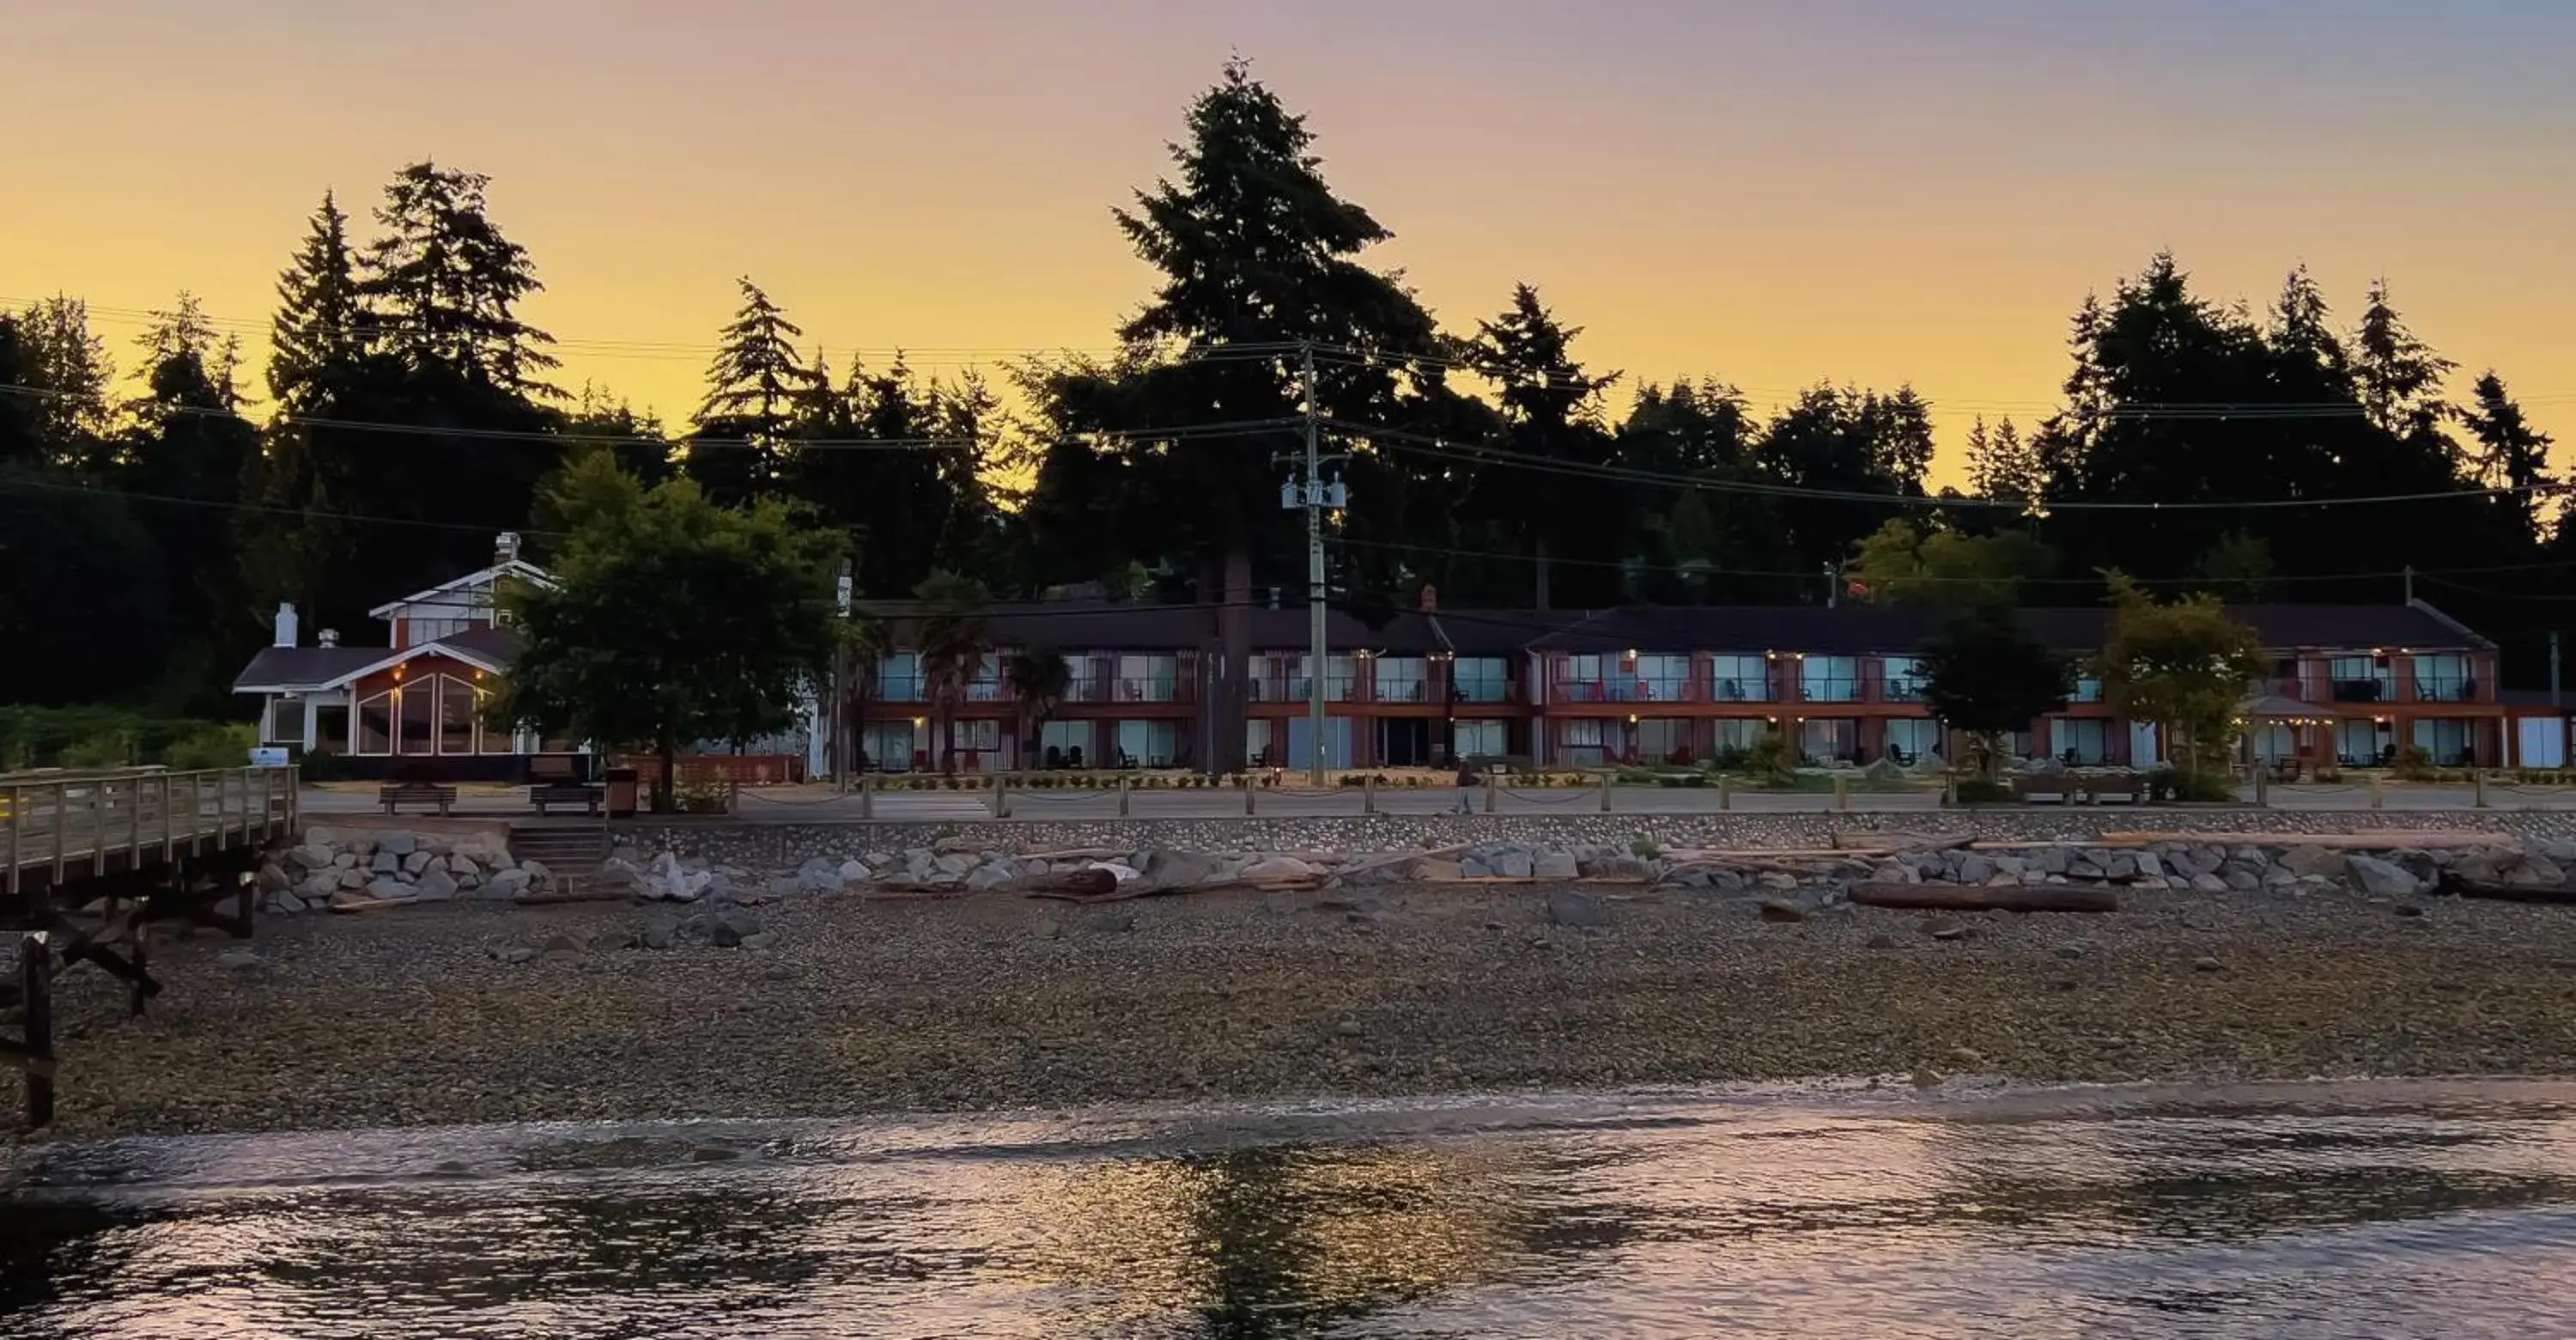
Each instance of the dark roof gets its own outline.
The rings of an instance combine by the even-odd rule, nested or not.
[[[1795,650],[1829,655],[1902,654],[1921,646],[1941,629],[1944,619],[1935,611],[1907,607],[1713,606],[1709,607],[1631,607],[1595,612],[1529,643],[1533,648],[1581,653],[1623,650]],[[2231,610],[2258,632],[2265,647],[2277,649],[2482,648],[2492,645],[2425,606],[2250,605]],[[2111,615],[2107,607],[2027,608],[2020,616],[2034,635],[2053,648],[2070,652],[2101,647]]]
[[[2497,700],[2504,705],[2545,708],[2560,711],[2576,711],[2576,692],[2565,692],[2555,695],[2547,689],[2522,689],[2500,688],[2497,692]],[[2559,700],[2553,704],[2553,695]]]
[[[307,690],[329,685],[396,656],[397,649],[378,647],[273,646],[261,649],[234,680],[235,692],[258,685]],[[427,654],[442,648],[452,649],[485,664],[504,670],[513,664],[525,643],[513,629],[477,625],[467,631],[409,649],[416,654]]]
[[[316,687],[353,673],[391,654],[386,648],[298,646],[286,647],[272,646],[261,649],[234,680],[236,692],[248,686]]]

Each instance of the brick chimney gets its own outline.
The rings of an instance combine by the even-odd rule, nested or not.
[[[1419,608],[1422,613],[1436,613],[1438,608],[1436,586],[1427,582],[1420,588]]]

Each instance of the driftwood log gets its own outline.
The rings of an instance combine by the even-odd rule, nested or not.
[[[1119,883],[1114,872],[1106,869],[1093,868],[1058,874],[1029,877],[1020,883],[1020,891],[1029,897],[1074,901],[1104,900],[1118,892]]]
[[[1972,886],[1871,882],[1851,885],[1847,896],[1852,903],[1871,907],[1952,911],[1974,911],[2106,913],[2119,911],[2118,899],[2113,890],[2059,886]]]
[[[2453,873],[2443,875],[2438,892],[2464,898],[2533,904],[2576,905],[2576,888],[2544,886],[2521,886],[2467,879]]]

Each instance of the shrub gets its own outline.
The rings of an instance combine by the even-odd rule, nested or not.
[[[1660,858],[1663,852],[1658,845],[1649,839],[1640,838],[1633,841],[1630,845],[1631,854],[1642,860],[1652,861]]]
[[[1778,731],[1767,733],[1746,752],[1745,767],[1768,785],[1786,785],[1793,779],[1796,759],[1789,741]]]
[[[2394,774],[2402,780],[2418,782],[2432,781],[2436,776],[2429,751],[2421,745],[2409,744],[2398,748],[2394,762]]]
[[[248,764],[250,751],[258,745],[256,728],[246,723],[204,726],[172,744],[165,757],[166,764],[172,771],[194,771],[244,767]]]
[[[1957,796],[1961,804],[2001,803],[2013,801],[2016,797],[2011,785],[2000,781],[1977,777],[1967,777],[1957,781]]]
[[[1741,772],[1748,768],[1750,760],[1750,751],[1743,747],[1730,744],[1721,746],[1712,753],[1708,766],[1714,771],[1725,772]]]
[[[2237,798],[2231,778],[2223,773],[2188,771],[2168,767],[2155,770],[2148,778],[2149,798],[2160,803],[2233,803]]]

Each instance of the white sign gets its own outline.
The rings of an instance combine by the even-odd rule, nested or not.
[[[248,752],[251,766],[261,768],[282,769],[289,766],[289,749],[281,746],[255,747]]]

